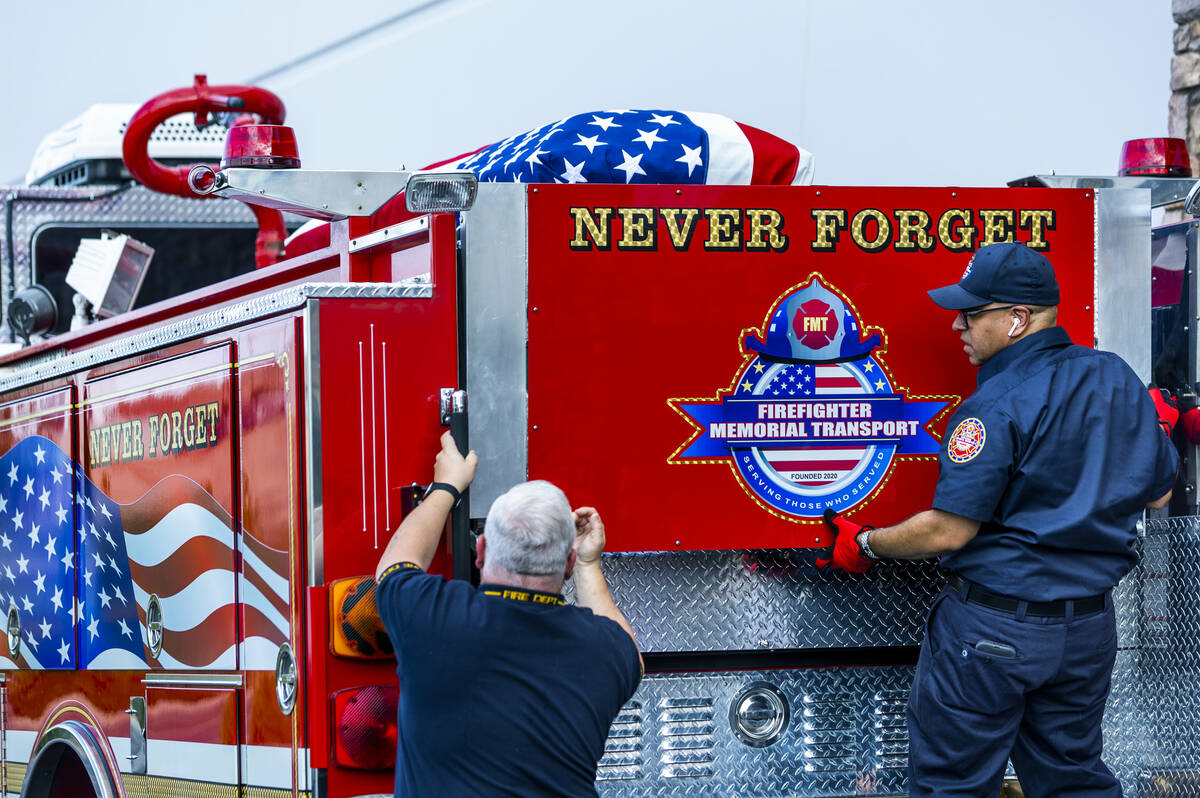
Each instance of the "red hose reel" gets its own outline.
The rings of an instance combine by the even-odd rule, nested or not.
[[[199,197],[188,184],[188,175],[197,164],[165,166],[148,155],[150,137],[161,123],[178,114],[193,112],[197,128],[211,124],[210,115],[221,113],[237,113],[227,135],[225,155],[220,166],[248,166],[264,168],[295,168],[300,164],[293,130],[282,125],[286,112],[283,102],[277,95],[263,88],[238,85],[210,86],[205,75],[197,74],[191,87],[175,89],[152,98],[135,113],[128,124],[122,145],[124,162],[131,175],[140,183],[158,192],[191,198]],[[257,220],[259,229],[255,249],[255,266],[261,268],[272,265],[283,257],[286,232],[281,211],[249,204]]]

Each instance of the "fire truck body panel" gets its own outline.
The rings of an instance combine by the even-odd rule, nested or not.
[[[483,458],[468,514],[478,521],[498,493],[526,478],[547,477],[604,512],[612,544],[604,566],[615,597],[634,627],[651,672],[614,724],[597,776],[604,795],[903,793],[907,752],[903,709],[928,606],[943,580],[932,563],[889,564],[860,577],[818,573],[810,565],[824,529],[756,494],[730,462],[677,462],[701,432],[682,405],[721,407],[756,361],[785,375],[800,364],[756,359],[779,354],[769,323],[792,295],[821,280],[822,318],[856,325],[846,352],[884,332],[868,356],[887,370],[887,401],[942,403],[926,416],[904,417],[941,443],[952,408],[973,389],[973,374],[924,289],[956,280],[966,254],[942,246],[936,223],[949,209],[1013,211],[1015,235],[1024,240],[1020,211],[1054,210],[1055,226],[1042,228],[1066,295],[1094,299],[1062,308],[1062,320],[1077,341],[1120,352],[1140,372],[1149,372],[1149,197],[1131,190],[612,187],[485,185],[458,230],[452,216],[379,215],[332,224],[329,244],[281,264],[38,344],[0,364],[0,453],[38,435],[83,467],[80,481],[124,510],[161,484],[192,483],[190,528],[128,569],[177,560],[213,580],[196,585],[219,611],[197,659],[151,657],[144,589],[133,634],[146,664],[136,669],[89,669],[88,613],[106,609],[81,567],[103,551],[85,523],[73,540],[76,568],[59,582],[83,606],[66,669],[30,670],[15,658],[0,687],[4,743],[3,792],[17,794],[37,753],[74,740],[86,774],[104,768],[128,795],[185,793],[350,796],[391,790],[391,772],[346,767],[349,726],[334,713],[334,698],[361,687],[395,685],[394,659],[352,660],[330,652],[338,612],[329,606],[336,580],[369,574],[438,444],[439,389],[465,384],[470,395],[470,442]],[[1153,751],[1178,730],[1145,721],[1169,664],[1144,605],[1157,601],[1187,532],[1167,527],[1144,541],[1151,558],[1117,590],[1122,640],[1106,732],[1110,761],[1128,788],[1172,760]],[[883,523],[928,505],[936,471],[929,451],[888,463],[884,479],[849,509]],[[904,252],[863,250],[851,222],[865,208],[880,214],[857,231],[868,246],[906,209],[926,212],[935,251]],[[173,604],[159,592],[166,652],[193,629],[195,599]],[[834,252],[813,250],[821,209],[848,211]],[[28,203],[39,215],[54,207],[100,227],[110,199],[89,203]],[[31,496],[0,469],[0,497],[41,506],[38,479]],[[839,421],[884,420],[861,381],[857,414]],[[296,684],[277,678],[277,658],[285,641],[296,657]],[[772,216],[747,217],[755,209],[775,210],[788,248],[771,248]],[[431,570],[451,574],[455,554],[447,542]],[[728,240],[736,228],[743,236],[735,253],[704,248]],[[713,209],[738,209],[744,226],[735,226]],[[636,249],[650,228],[653,220],[657,250]],[[759,403],[786,407],[816,400],[790,397]],[[19,560],[0,548],[0,563],[19,573]],[[290,715],[280,711],[280,693],[297,697]],[[71,496],[81,521],[97,514]],[[841,350],[821,368],[842,369]],[[235,203],[191,202],[200,211]],[[692,238],[682,231],[695,208]],[[22,634],[40,628],[21,617]]]
[[[346,664],[330,656],[327,644],[308,649],[305,632],[324,642],[329,636],[327,607],[302,617],[306,589],[323,602],[324,580],[369,573],[400,512],[400,488],[428,469],[425,457],[409,438],[434,446],[439,387],[456,384],[454,291],[448,283],[435,303],[429,278],[405,284],[301,285],[315,271],[335,278],[350,268],[345,258],[316,252],[299,265],[250,275],[237,287],[141,312],[143,331],[131,336],[120,319],[58,339],[67,344],[31,370],[23,362],[6,372],[11,395],[26,396],[3,407],[10,444],[38,434],[84,467],[82,475],[127,504],[158,485],[182,482],[208,499],[208,521],[184,518],[193,527],[144,556],[146,566],[176,562],[202,572],[187,600],[173,604],[162,589],[164,637],[192,628],[197,602],[227,608],[205,621],[201,662],[148,660],[140,672],[97,670],[94,678],[75,672],[71,686],[44,681],[48,673],[10,672],[7,682],[8,783],[19,789],[36,745],[61,718],[79,716],[108,750],[104,758],[132,790],[147,779],[153,790],[171,795],[193,781],[236,790],[241,783],[263,794],[313,790],[306,739],[321,740],[319,768],[340,768],[328,758],[328,692],[363,684],[394,683],[394,661]],[[377,245],[362,243],[360,272],[391,275],[392,265],[431,273],[430,223],[424,219]],[[303,656],[296,708],[286,717],[277,704],[276,647],[285,639]],[[377,792],[391,777],[341,769],[337,794]],[[130,698],[144,702],[138,725],[145,735],[141,772],[131,762]],[[448,244],[433,274],[453,283],[454,229],[435,224]],[[321,683],[311,730],[303,698],[309,673]],[[179,671],[190,664],[219,671],[205,677]],[[338,516],[325,533],[321,512],[327,503]],[[141,642],[147,631],[144,608],[133,631]],[[76,586],[68,576],[62,584],[68,607]],[[212,514],[229,516],[213,530]],[[346,412],[356,390],[358,412]],[[78,554],[89,544],[85,525]],[[379,477],[368,486],[364,473]]]
[[[907,743],[903,709],[928,606],[944,579],[930,563],[891,563],[864,576],[820,575],[791,545],[813,545],[822,528],[813,524],[807,541],[781,535],[751,538],[746,519],[719,522],[732,504],[745,504],[765,527],[765,510],[728,469],[714,469],[711,483],[678,486],[667,460],[692,433],[666,403],[686,390],[660,383],[664,369],[679,383],[707,374],[709,396],[728,389],[746,327],[764,326],[773,300],[817,270],[854,294],[856,308],[887,328],[889,365],[912,394],[966,397],[974,388],[974,374],[924,290],[956,279],[964,254],[869,255],[845,239],[843,257],[811,251],[813,208],[925,208],[935,220],[947,208],[1054,209],[1051,254],[1066,296],[1085,299],[1060,307],[1060,320],[1077,341],[1118,352],[1149,381],[1150,192],[1143,188],[1064,191],[993,189],[704,189],[483,185],[464,229],[467,385],[472,399],[471,440],[485,462],[472,491],[472,516],[481,516],[496,493],[520,478],[544,476],[566,485],[573,499],[604,509],[611,543],[605,574],[654,671],[616,721],[597,775],[604,795],[673,795],[690,789],[715,794],[778,795],[894,794],[904,792]],[[1123,635],[1106,734],[1110,762],[1128,785],[1161,765],[1133,706],[1146,698],[1140,685],[1157,671],[1139,660],[1137,638],[1147,574],[1139,567],[1117,591]],[[783,208],[793,241],[774,263],[753,271],[753,253],[673,251],[663,208]],[[659,244],[652,254],[619,250],[620,222],[604,246],[597,245],[579,208],[600,228],[600,208],[657,211]],[[929,505],[936,469],[927,461],[926,484],[887,484],[896,494],[888,510],[881,491],[863,513],[866,521],[889,521]],[[772,689],[783,695],[785,734],[763,747],[738,727],[760,719]],[[758,309],[731,314],[758,291]],[[589,246],[575,252],[579,219]],[[687,250],[698,250],[707,231],[701,226]],[[686,534],[712,536],[688,546]],[[668,445],[657,437],[681,429]]]
[[[145,696],[148,778],[289,789],[310,790],[305,737],[331,742],[323,727],[328,693],[367,683],[394,683],[394,661],[345,664],[321,646],[307,652],[319,720],[307,731],[303,701],[287,718],[277,708],[275,672],[277,647],[285,641],[305,652],[302,593],[311,576],[324,580],[369,573],[400,515],[400,489],[428,467],[420,452],[436,443],[438,389],[455,381],[453,291],[436,304],[429,281],[409,284],[330,284],[284,290],[223,311],[240,326],[176,344],[171,336],[197,331],[189,321],[159,330],[154,347],[102,368],[103,377],[74,376],[77,383],[5,406],[10,436],[42,435],[92,466],[85,474],[107,495],[128,505],[150,493],[181,489],[213,511],[198,519],[195,512],[164,530],[178,533],[144,555],[144,564],[202,571],[184,602],[161,588],[166,649],[177,626],[200,639],[199,661],[149,656],[141,672],[129,675],[130,660],[105,665],[98,678],[129,678],[102,691],[121,700],[88,721],[111,741],[118,763],[130,751],[129,697]],[[92,692],[78,673],[72,691],[46,690],[43,674],[9,673],[9,732],[39,739],[63,695],[74,694],[82,705]],[[212,514],[230,510],[239,507],[236,550],[231,527],[212,523]],[[342,773],[345,784],[378,790],[379,775]],[[305,442],[322,453],[307,478],[301,470]],[[333,768],[323,746],[311,765]],[[189,667],[221,671],[205,677],[178,672]],[[328,626],[310,624],[307,631],[326,641]],[[324,603],[323,584],[310,587],[309,598]],[[278,311],[287,314],[248,324],[244,319]],[[211,616],[192,617],[214,603],[223,609]],[[301,496],[320,485],[307,512]],[[71,410],[76,392],[85,396],[78,413]],[[307,398],[312,424],[300,423]],[[446,341],[445,346],[413,346],[421,341]],[[147,628],[142,610],[138,645]],[[226,327],[216,314],[207,323]],[[25,683],[41,686],[27,694]]]
[[[1088,298],[1059,307],[1059,321],[1079,342],[1106,341],[1148,375],[1148,343],[1123,333],[1148,317],[1148,288],[1133,275],[1149,273],[1148,252],[1097,248],[1098,233],[1110,244],[1149,234],[1147,197],[1118,198],[1121,192],[967,189],[485,185],[465,221],[467,385],[473,400],[471,435],[481,451],[521,452],[528,460],[484,454],[488,474],[472,493],[472,515],[479,518],[506,484],[543,475],[607,511],[610,552],[788,548],[822,546],[820,513],[831,502],[844,513],[869,505],[881,517],[903,517],[926,506],[935,482],[938,439],[951,412],[974,388],[974,375],[944,314],[939,316],[924,291],[958,276],[967,253],[980,243],[1014,235],[1052,254],[1065,296]],[[787,297],[815,291],[811,301],[831,315],[805,318],[801,339],[825,342],[796,369],[770,352],[757,357],[758,338],[772,336]],[[791,421],[794,446],[730,437],[710,440],[707,423]],[[753,377],[771,373],[816,381],[816,392],[785,394],[777,407],[755,402],[738,412],[739,395],[759,396]],[[1120,275],[1113,291],[1125,304],[1106,313],[1096,280],[1110,270]],[[872,425],[870,435],[834,435],[821,412],[858,430],[867,419],[898,421]],[[873,357],[862,370],[843,365],[858,334]],[[650,492],[666,511],[649,524],[643,503],[626,498]],[[731,447],[757,450],[749,466],[730,456]],[[729,496],[729,473],[731,469],[748,502]],[[1138,224],[1126,217],[1141,207]]]
[[[275,654],[284,640],[303,650],[300,592],[304,573],[302,490],[297,333],[299,313],[288,316],[176,344],[162,332],[157,361],[144,351],[102,369],[103,375],[91,380],[87,371],[74,375],[75,385],[8,405],[9,435],[41,435],[76,455],[85,476],[125,509],[123,528],[128,541],[138,532],[152,539],[127,554],[127,568],[147,573],[145,589],[161,596],[164,651],[157,658],[148,652],[141,672],[129,673],[129,651],[116,660],[99,657],[84,663],[96,676],[76,675],[72,691],[48,687],[43,674],[15,671],[6,682],[9,738],[39,739],[73,699],[87,709],[88,723],[103,731],[128,777],[167,785],[183,780],[290,790],[307,788],[308,762],[303,746],[304,704],[286,718],[276,705]],[[84,622],[78,639],[86,648],[87,620],[100,614],[102,598],[118,599],[86,585],[106,554],[88,549],[96,537],[84,523],[76,549]],[[130,698],[144,699],[145,762],[139,775],[124,759],[131,751]],[[133,632],[140,650],[148,623],[141,607]],[[59,403],[74,395],[86,397],[76,412]],[[140,500],[150,522],[130,512]],[[196,668],[240,673],[187,673]],[[78,421],[78,437],[63,434]]]

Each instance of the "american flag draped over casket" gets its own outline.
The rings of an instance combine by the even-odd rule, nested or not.
[[[492,182],[746,185],[751,184],[804,185],[812,183],[813,161],[812,154],[774,135],[715,113],[624,109],[576,114],[508,138],[465,155],[433,165],[437,168],[471,170],[483,181]]]
[[[554,121],[464,154],[431,164],[427,169],[472,171],[484,182],[750,185],[811,185],[814,168],[811,153],[777,136],[718,114],[659,109],[620,109],[581,113]],[[285,247],[289,258],[328,245],[328,224],[310,221],[289,238]],[[407,217],[402,195],[385,204],[373,217],[372,226],[379,229]]]

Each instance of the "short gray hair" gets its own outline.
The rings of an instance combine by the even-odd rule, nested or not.
[[[484,534],[486,538],[486,559],[515,573],[526,575],[544,575],[562,573],[575,540],[574,516],[566,497],[560,489],[548,481],[536,480],[516,485],[493,502],[486,519]]]

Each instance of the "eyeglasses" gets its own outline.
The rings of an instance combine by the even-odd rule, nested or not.
[[[1018,305],[1003,306],[970,310],[959,310],[959,317],[964,327],[969,327],[969,323],[970,319],[983,314],[994,311],[1008,310],[1020,306]]]

